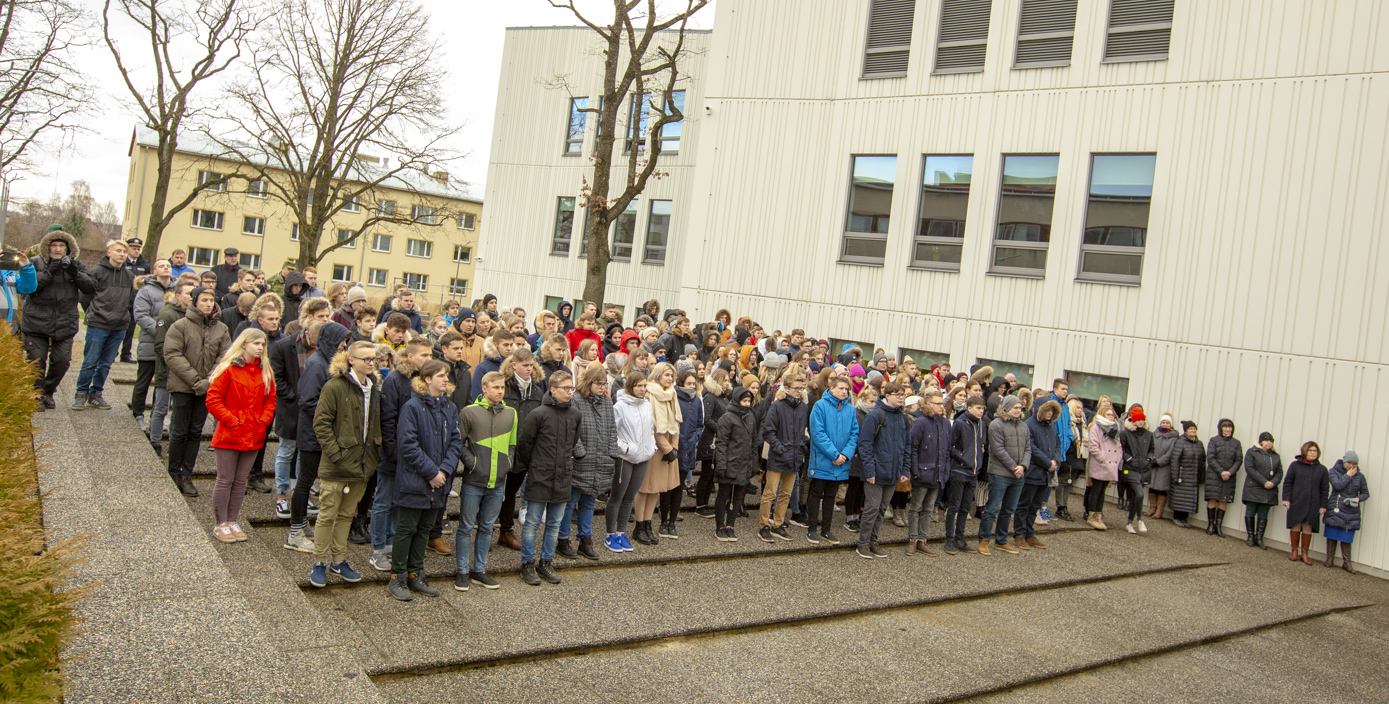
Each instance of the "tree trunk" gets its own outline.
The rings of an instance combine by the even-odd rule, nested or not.
[[[158,167],[154,192],[150,205],[150,215],[143,247],[140,253],[153,263],[156,259],[163,232],[169,221],[165,214],[171,178],[172,162],[176,145],[173,140],[161,135],[157,149]]]

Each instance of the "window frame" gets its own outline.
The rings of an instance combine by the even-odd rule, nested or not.
[[[628,263],[632,261],[636,246],[635,239],[639,225],[640,211],[639,198],[634,197],[625,209],[610,224],[610,231],[609,244],[611,261]],[[628,248],[627,256],[623,257],[617,254],[617,247],[618,243],[616,236],[621,228],[622,218],[630,213],[632,217],[632,241],[623,244]]]
[[[570,96],[569,111],[567,115],[568,120],[565,126],[564,136],[565,134],[564,148],[561,155],[567,157],[582,157],[587,130],[587,108],[588,96]],[[574,135],[574,123],[576,116],[580,121],[577,140]],[[578,101],[583,101],[583,107],[577,105]]]
[[[837,263],[880,267],[885,266],[890,235],[890,225],[892,217],[891,209],[895,203],[896,178],[898,166],[896,160],[900,157],[896,154],[866,153],[864,154],[851,154],[849,163],[850,177],[845,200],[844,220],[841,230],[841,246]],[[889,221],[888,230],[879,237],[879,233],[853,231],[849,229],[853,217],[854,175],[857,159],[862,157],[890,157],[894,160],[893,167],[892,197],[890,201],[888,216]],[[848,255],[846,251],[850,239],[865,240],[879,240],[883,241],[884,255],[880,260],[860,255]]]
[[[352,275],[355,273],[353,265],[347,264],[335,264],[331,264],[330,281],[336,282],[349,283],[353,281]],[[344,272],[345,277],[340,278],[338,274],[340,268]]]
[[[214,231],[224,231],[224,221],[225,213],[221,211],[217,211],[202,209],[193,209],[190,220],[191,227],[195,229]],[[202,225],[198,223],[200,213],[210,213],[216,216],[215,219],[216,225],[212,227]]]
[[[1080,398],[1083,406],[1088,409],[1095,410],[1098,405],[1098,398],[1091,399],[1076,393],[1076,389],[1082,389],[1086,387],[1080,378],[1099,378],[1123,383],[1124,389],[1124,397],[1118,400],[1111,396],[1116,412],[1122,417],[1130,394],[1129,387],[1131,383],[1131,378],[1120,377],[1066,369],[1062,373],[1061,378],[1065,379],[1071,393]]]
[[[300,227],[298,222],[292,224],[290,237],[290,241],[295,242],[300,241],[299,232]]]
[[[407,238],[405,256],[410,257],[428,259],[432,259],[432,248],[433,242],[429,240],[411,238]],[[416,242],[423,243],[425,254],[415,254],[411,253],[411,245]]]
[[[414,204],[411,211],[411,221],[418,224],[434,225],[437,224],[437,207]]]
[[[410,272],[402,272],[401,282],[406,284],[409,289],[417,293],[423,292],[427,292],[428,286],[429,275],[420,273]],[[409,277],[417,277],[419,285],[418,287],[411,284]]]
[[[645,152],[647,140],[650,136],[650,105],[651,93],[644,91],[640,94],[634,92],[631,96],[625,142],[622,154],[629,154],[635,144],[639,155]],[[641,112],[637,113],[640,105]],[[640,127],[641,133],[637,134]]]
[[[1021,70],[1054,67],[1063,67],[1071,65],[1074,54],[1075,25],[1078,21],[1079,0],[1070,0],[1076,4],[1070,32],[1051,32],[1022,35],[1022,22],[1025,5],[1031,0],[1019,0],[1018,7],[1017,32],[1014,44],[1012,70]],[[1019,63],[1018,58],[1022,42],[1062,38],[1064,37],[1071,40],[1070,52],[1066,60]]]
[[[684,118],[685,110],[684,106],[687,90],[671,90],[671,104],[675,103],[675,96],[680,95],[679,108],[683,119],[662,125],[661,132],[656,138],[660,144],[662,154],[671,155],[678,155],[683,136]],[[666,129],[676,127],[681,128],[681,133],[671,137],[666,134]],[[668,147],[667,142],[674,142],[674,147]]]
[[[1164,23],[1152,23],[1137,25],[1124,25],[1117,28],[1113,25],[1114,4],[1115,0],[1109,0],[1107,7],[1105,32],[1103,36],[1101,64],[1111,64],[1169,60],[1171,52],[1171,31],[1174,27],[1176,14],[1174,5],[1172,16],[1172,20]],[[1123,34],[1157,30],[1168,29],[1168,38],[1167,51],[1161,54],[1149,54],[1119,57],[1112,57],[1108,56],[1109,40],[1112,34],[1117,33]]]
[[[951,359],[951,354],[947,353],[935,352],[929,350],[901,347],[899,345],[897,360],[900,365],[903,360],[909,357],[916,363],[921,372],[923,378],[930,373],[931,364],[937,364],[941,362],[950,363]],[[938,360],[923,365],[921,360],[916,359],[916,355],[925,355]]]
[[[356,230],[349,228],[335,228],[336,243],[341,243],[341,248],[355,249],[358,238],[352,238],[356,234]],[[347,237],[342,236],[347,232]]]
[[[471,245],[454,245],[453,259],[453,263],[464,264],[471,264]],[[460,257],[460,249],[462,251]]]
[[[361,209],[360,196],[353,196],[351,197],[344,197],[342,200],[342,207],[340,208],[340,212],[352,213],[360,213]]]
[[[921,165],[922,170],[918,195],[918,207],[914,223],[908,269],[950,272],[959,272],[964,258],[964,250],[965,234],[968,228],[969,199],[973,192],[974,154],[922,154]],[[960,221],[962,225],[960,238],[920,235],[923,206],[925,202],[924,192],[928,160],[932,157],[969,157],[971,161],[969,190],[965,193],[966,203],[965,219]],[[943,262],[917,259],[917,248],[919,244],[961,247],[961,262]]]
[[[448,290],[449,295],[454,296],[463,297],[467,295],[469,279],[463,279],[451,276]],[[462,286],[457,286],[457,282],[462,282]]]
[[[396,211],[397,201],[390,199],[377,199],[375,211],[378,217],[394,217]]]
[[[1021,385],[1031,389],[1036,378],[1035,365],[1011,362],[1004,360],[988,359],[976,356],[976,362],[982,366],[991,366],[994,370],[994,379],[999,379],[1011,372],[1016,375],[1020,373],[1028,375],[1028,379],[1024,382],[1020,376],[1018,381]],[[1023,372],[1014,371],[1011,367],[1020,370],[1024,368],[1030,371]]]
[[[368,274],[367,278],[364,282],[366,286],[381,287],[385,287],[389,282],[389,271],[386,269],[372,268],[368,268]],[[380,283],[377,282],[375,276],[378,272],[380,275]]]
[[[222,177],[226,175],[221,173],[208,170],[199,170],[197,179],[199,190],[207,192],[224,193],[228,192],[227,181],[213,186],[205,186],[206,182]]]
[[[393,235],[378,233],[372,234],[371,252],[390,253],[393,245]],[[384,249],[378,248],[378,244],[381,238],[385,238],[386,242],[386,246]]]
[[[239,267],[246,269],[260,269],[261,254],[255,253],[242,252],[238,254]]]
[[[268,183],[264,180],[256,179],[248,182],[247,189],[247,196],[260,199],[268,199]]]
[[[665,266],[673,219],[673,199],[654,199],[648,199],[647,220],[644,238],[642,263],[657,266]],[[653,218],[657,215],[654,211],[657,203],[668,203],[671,211],[662,215],[666,218],[665,229],[665,244],[657,245],[651,245],[652,224]],[[654,248],[660,250],[660,259],[650,257],[650,250]]]
[[[243,215],[243,225],[241,230],[241,234],[251,236],[264,237],[266,225],[266,218],[258,216],[248,215]],[[247,224],[254,221],[259,224],[259,229],[247,229]]]
[[[476,220],[476,214],[474,213],[463,212],[458,215],[458,229],[470,231],[475,230]]]
[[[994,222],[994,226],[991,230],[991,238],[987,274],[991,275],[1024,278],[1044,279],[1046,274],[1046,265],[1049,260],[1050,239],[1045,242],[1032,242],[1008,240],[1001,240],[997,238],[1004,196],[1003,190],[1007,157],[1011,156],[1022,157],[1048,156],[1057,158],[1056,181],[1052,195],[1052,219],[1054,223],[1057,195],[1059,191],[1061,168],[1061,153],[1043,152],[1001,153]],[[1037,269],[996,265],[997,251],[1001,241],[1003,248],[1035,250],[1045,252],[1043,266]],[[1049,235],[1053,227],[1050,221],[1047,225]]]
[[[217,257],[219,253],[217,249],[189,245],[187,248],[187,264],[190,266],[211,268],[217,264]],[[208,252],[207,263],[200,263],[198,254],[201,252]]]
[[[573,233],[577,212],[578,197],[558,196],[556,202],[556,209],[552,233],[550,255],[558,257],[569,257],[573,250]],[[567,237],[561,239],[560,234],[563,217],[565,212],[569,213],[569,225]],[[569,210],[565,210],[565,201],[569,201]]]
[[[1144,247],[1138,247],[1111,245],[1090,245],[1085,242],[1096,156],[1154,156],[1154,187],[1156,183],[1156,152],[1091,152],[1088,172],[1086,182],[1085,203],[1080,222],[1080,234],[1075,279],[1078,282],[1138,287],[1142,284],[1143,265],[1146,259],[1146,249],[1147,235],[1151,228],[1144,226]],[[1112,274],[1086,272],[1084,266],[1086,253],[1138,256],[1139,262],[1139,274],[1135,277]],[[1152,199],[1150,195],[1149,200],[1149,219],[1151,219]]]

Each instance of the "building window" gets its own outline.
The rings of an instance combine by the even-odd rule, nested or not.
[[[348,198],[348,197],[343,198],[342,212],[355,213],[360,212],[360,201],[356,196]]]
[[[862,78],[880,78],[901,77],[907,74],[916,0],[871,0]]]
[[[455,278],[450,279],[449,293],[450,295],[463,297],[467,295],[468,281],[467,279]]]
[[[635,144],[639,153],[644,152],[649,126],[649,108],[650,92],[641,94],[633,94],[630,99],[627,134],[624,153],[629,153]]]
[[[402,282],[406,284],[408,288],[414,291],[422,292],[427,290],[429,276],[426,274],[408,273],[402,274]]]
[[[568,256],[571,243],[576,199],[572,197],[559,197],[552,239],[551,255]]]
[[[355,230],[344,228],[340,228],[336,230],[338,243],[342,243],[344,248],[356,248]]]
[[[660,144],[663,152],[678,153],[682,131],[683,119],[663,125],[660,138]],[[671,103],[683,116],[685,104],[685,90],[672,91]]]
[[[1005,155],[991,272],[996,273],[1042,276],[1045,270],[1059,160],[1058,155]]]
[[[471,247],[466,245],[455,245],[453,253],[453,262],[458,263],[470,263],[471,257]]]
[[[463,213],[458,216],[458,228],[465,230],[474,230],[476,215],[473,213]]]
[[[387,285],[388,279],[388,270],[373,268],[369,268],[366,284],[370,286],[383,287]]]
[[[1110,10],[1104,57],[1104,62],[1150,61],[1167,59],[1174,11],[1174,0],[1112,0]]]
[[[340,282],[348,282],[352,281],[353,269],[352,265],[334,264],[332,268],[332,280]]]
[[[420,205],[413,205],[411,217],[414,222],[422,224],[432,225],[436,224],[436,209],[432,207]]]
[[[372,251],[389,253],[391,249],[393,237],[389,235],[375,234],[372,239]]]
[[[666,248],[669,235],[670,222],[672,209],[672,200],[651,200],[643,259],[644,263],[664,265],[666,257]]]
[[[895,177],[896,155],[854,155],[852,159],[852,174],[846,227],[840,261],[882,265],[885,256]]]
[[[1070,393],[1080,397],[1083,406],[1093,410],[1097,408],[1099,399],[1107,395],[1122,418],[1126,405],[1129,383],[1127,378],[1115,377],[1067,370],[1064,374]]]
[[[268,195],[268,183],[262,180],[253,180],[248,183],[247,194],[251,197],[265,199]]]
[[[300,227],[298,223],[293,223],[292,227],[290,240],[296,242],[300,240],[299,231]]]
[[[560,304],[564,303],[565,299],[555,296],[546,295],[544,301],[545,309],[558,314]]]
[[[396,200],[377,199],[376,213],[378,217],[394,217],[396,210]]]
[[[917,228],[914,240],[911,266],[952,271],[959,271],[961,261],[970,187],[972,176],[972,155],[925,155]]]
[[[215,265],[218,255],[218,251],[214,249],[201,247],[189,246],[187,254],[187,261],[190,266],[201,267],[211,267]]]
[[[934,73],[938,74],[980,72],[984,71],[991,7],[991,0],[943,0]]]
[[[217,179],[222,178],[223,174],[210,171],[198,171],[198,184],[203,190],[215,192],[227,192],[227,184],[225,181],[211,185],[204,185]]]
[[[1077,9],[1077,0],[1022,0],[1017,47],[1013,68],[1029,68],[1070,65]]]
[[[614,261],[631,261],[638,211],[637,199],[633,199],[615,221],[613,225],[611,257]]]
[[[977,362],[981,365],[989,366],[994,370],[993,379],[1001,379],[1008,374],[1013,374],[1020,385],[1030,388],[1033,386],[1034,367],[1030,365],[1019,364],[1003,361],[978,358]]]
[[[407,247],[405,252],[407,256],[427,258],[432,257],[432,242],[430,241],[415,239],[407,239]]]
[[[223,229],[224,215],[222,212],[196,209],[192,211],[192,226],[195,228],[217,230],[219,231]]]
[[[264,236],[265,224],[265,219],[260,217],[250,216],[243,216],[243,223],[242,234],[257,236]]]
[[[238,258],[240,268],[255,269],[260,269],[261,254],[243,253],[239,253]]]
[[[830,345],[828,357],[835,360],[847,350],[853,347],[857,347],[862,351],[861,361],[866,370],[877,348],[871,343],[854,341],[849,339],[835,338],[827,338]]]
[[[905,348],[899,348],[899,361],[909,358],[915,362],[922,373],[923,377],[928,374],[932,366],[950,362],[950,355],[947,353],[943,353]]]
[[[584,139],[587,113],[585,112],[588,102],[588,97],[571,98],[568,126],[566,136],[566,145],[564,153],[567,156],[581,156]]]
[[[1099,282],[1140,284],[1154,176],[1156,156],[1152,154],[1092,155],[1091,173],[1078,279]]]

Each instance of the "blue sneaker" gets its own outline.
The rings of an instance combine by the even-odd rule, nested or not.
[[[361,581],[361,575],[351,568],[349,564],[344,559],[344,561],[330,565],[329,570],[332,574],[339,576],[347,582],[355,583]]]
[[[327,564],[320,562],[313,564],[310,576],[310,582],[312,586],[321,588],[326,586],[326,578]]]
[[[621,536],[618,534],[609,534],[604,540],[605,547],[612,552],[617,553],[625,552],[622,543]]]
[[[625,533],[621,533],[619,537],[621,541],[623,552],[633,552],[634,548],[628,537]]]
[[[1047,507],[1043,507],[1039,512],[1039,516],[1044,519],[1048,521],[1052,520],[1055,517],[1051,510]]]

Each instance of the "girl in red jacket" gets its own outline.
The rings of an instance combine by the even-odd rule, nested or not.
[[[215,452],[217,472],[213,495],[213,503],[217,524],[213,531],[214,537],[223,542],[240,542],[248,539],[239,526],[238,519],[250,469],[267,436],[267,429],[274,419],[276,400],[274,376],[266,355],[266,335],[258,329],[248,328],[236,339],[211,373],[205,406],[217,422],[211,445]]]

